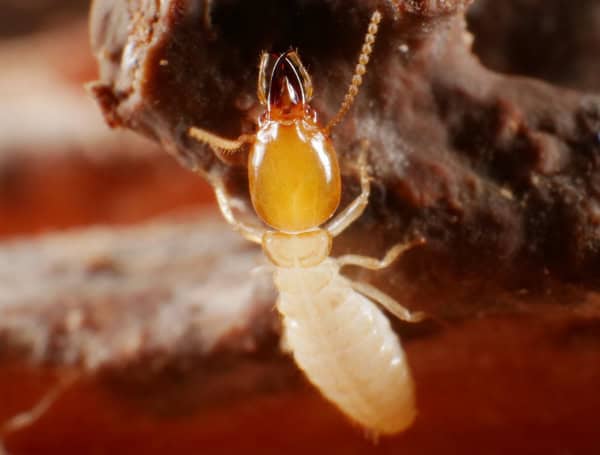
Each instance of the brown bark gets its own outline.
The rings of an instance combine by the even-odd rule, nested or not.
[[[597,282],[598,257],[597,198],[598,109],[599,97],[547,85],[539,81],[497,75],[482,67],[470,52],[471,37],[465,29],[464,2],[399,2],[399,20],[393,21],[389,7],[364,87],[348,119],[335,131],[334,140],[349,175],[356,143],[363,137],[371,142],[370,160],[379,189],[364,220],[353,230],[357,238],[372,230],[383,231],[390,243],[418,230],[430,240],[430,252],[506,286],[527,287],[538,283],[545,273],[594,286]],[[297,45],[311,72],[317,88],[314,104],[325,119],[335,113],[351,75],[368,16],[377,2],[358,2],[355,8],[324,2],[167,2],[158,8],[153,2],[95,3],[92,40],[102,73],[94,89],[110,124],[132,128],[158,140],[187,167],[221,173],[222,167],[210,150],[188,138],[187,129],[194,124],[230,137],[253,130],[258,106],[254,95],[257,57],[262,49],[280,50]],[[212,5],[208,22],[204,8]],[[239,171],[234,179],[243,187]],[[371,251],[382,253],[383,243]]]

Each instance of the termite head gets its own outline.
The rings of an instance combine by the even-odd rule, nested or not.
[[[331,217],[339,205],[341,192],[341,181],[337,157],[331,140],[322,128],[318,125],[315,112],[308,104],[312,94],[312,83],[296,52],[290,51],[280,55],[262,53],[258,85],[258,98],[266,108],[259,120],[259,128],[248,158],[249,187],[253,205],[258,216],[267,224],[279,231],[298,233],[317,228]]]
[[[261,57],[259,68],[258,91],[258,99],[266,108],[266,116],[268,120],[287,121],[305,118],[312,115],[312,111],[308,105],[313,93],[311,78],[300,60],[298,54],[294,51],[288,51],[282,54],[272,54],[264,52]]]

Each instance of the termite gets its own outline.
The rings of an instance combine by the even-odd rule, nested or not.
[[[330,136],[331,129],[343,119],[358,93],[374,44],[382,16],[378,10],[372,14],[352,80],[339,110],[326,127],[322,127],[309,103],[313,93],[311,78],[294,50],[279,55],[263,52],[260,60],[258,80],[258,99],[266,109],[259,119],[257,131],[232,141],[196,127],[189,128],[189,136],[210,146],[217,155],[239,151],[245,144],[250,146],[248,161],[249,191],[255,212],[267,227],[250,225],[237,219],[221,179],[211,178],[218,204],[225,219],[248,240],[260,244],[274,268],[274,280],[279,292],[277,308],[282,317],[285,341],[297,364],[323,395],[354,421],[375,435],[397,433],[410,426],[416,415],[414,384],[404,351],[388,320],[377,304],[403,321],[417,322],[423,316],[412,312],[370,284],[353,281],[339,274],[343,266],[357,266],[375,270],[385,268],[406,250],[425,241],[421,238],[392,247],[382,260],[353,254],[330,258],[332,240],[362,215],[368,203],[370,184],[365,147],[359,157],[361,194],[330,221],[340,202],[341,182],[338,160]]]

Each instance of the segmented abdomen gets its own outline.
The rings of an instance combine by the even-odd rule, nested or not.
[[[317,386],[324,396],[336,405],[353,420],[377,434],[392,434],[407,428],[416,416],[413,380],[402,347],[387,318],[373,302],[352,290],[346,281],[337,276],[325,288],[316,293],[289,293],[282,289],[278,306],[283,318],[286,341],[297,363],[312,383]]]

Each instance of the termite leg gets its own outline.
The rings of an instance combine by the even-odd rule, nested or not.
[[[250,135],[246,134],[241,135],[235,140],[224,138],[201,128],[192,127],[188,130],[188,134],[194,139],[198,141],[209,145],[217,156],[223,161],[226,161],[228,154],[234,153],[240,150],[243,145],[253,142],[255,138],[254,134]]]
[[[256,243],[261,244],[265,230],[261,227],[250,225],[238,220],[234,215],[230,200],[230,196],[226,193],[223,182],[220,178],[210,178],[211,182],[213,186],[218,204],[221,212],[227,222],[246,239]]]
[[[214,188],[217,201],[220,209],[226,221],[247,240],[261,244],[264,230],[257,226],[252,226],[238,220],[234,215],[229,196],[226,192],[224,187],[223,182],[220,178],[209,178]],[[222,152],[233,153],[239,150],[244,144],[254,142],[255,135],[242,135],[235,140],[230,140],[214,134],[208,131],[193,126],[189,130],[189,135],[198,141],[208,144],[218,156],[222,159]]]
[[[326,225],[326,230],[334,237],[338,235],[342,232],[362,215],[368,203],[370,192],[370,179],[368,171],[367,159],[368,141],[362,141],[362,149],[359,156],[358,164],[360,175],[361,191],[360,195],[332,220]]]
[[[7,452],[3,446],[2,443],[6,436],[26,428],[32,425],[38,420],[54,405],[64,392],[68,388],[81,376],[78,373],[70,374],[60,379],[58,383],[30,410],[20,413],[14,416],[0,426],[0,455]]]
[[[408,250],[414,247],[425,243],[425,238],[420,237],[408,243],[401,243],[397,244],[388,250],[384,257],[380,259],[359,255],[345,255],[341,256],[336,259],[337,263],[341,267],[349,265],[362,267],[372,270],[379,270],[387,267],[397,259],[401,255]]]
[[[425,314],[422,312],[412,312],[388,295],[371,285],[367,283],[348,280],[349,284],[354,290],[370,299],[381,306],[401,320],[408,322],[420,322],[425,318]]]
[[[357,266],[373,270],[379,270],[387,267],[398,258],[401,254],[414,247],[425,243],[425,239],[420,237],[411,242],[397,244],[389,250],[382,259],[373,258],[359,255],[345,255],[335,259],[340,268],[347,265]],[[413,313],[399,303],[394,299],[368,283],[357,282],[349,280],[351,287],[360,293],[368,297],[380,305],[400,319],[409,322],[418,322],[424,318],[424,313]]]
[[[293,349],[288,337],[287,330],[283,330],[280,338],[279,347],[281,351],[282,352],[289,355],[293,355]],[[276,306],[279,305],[279,301],[278,301]]]

